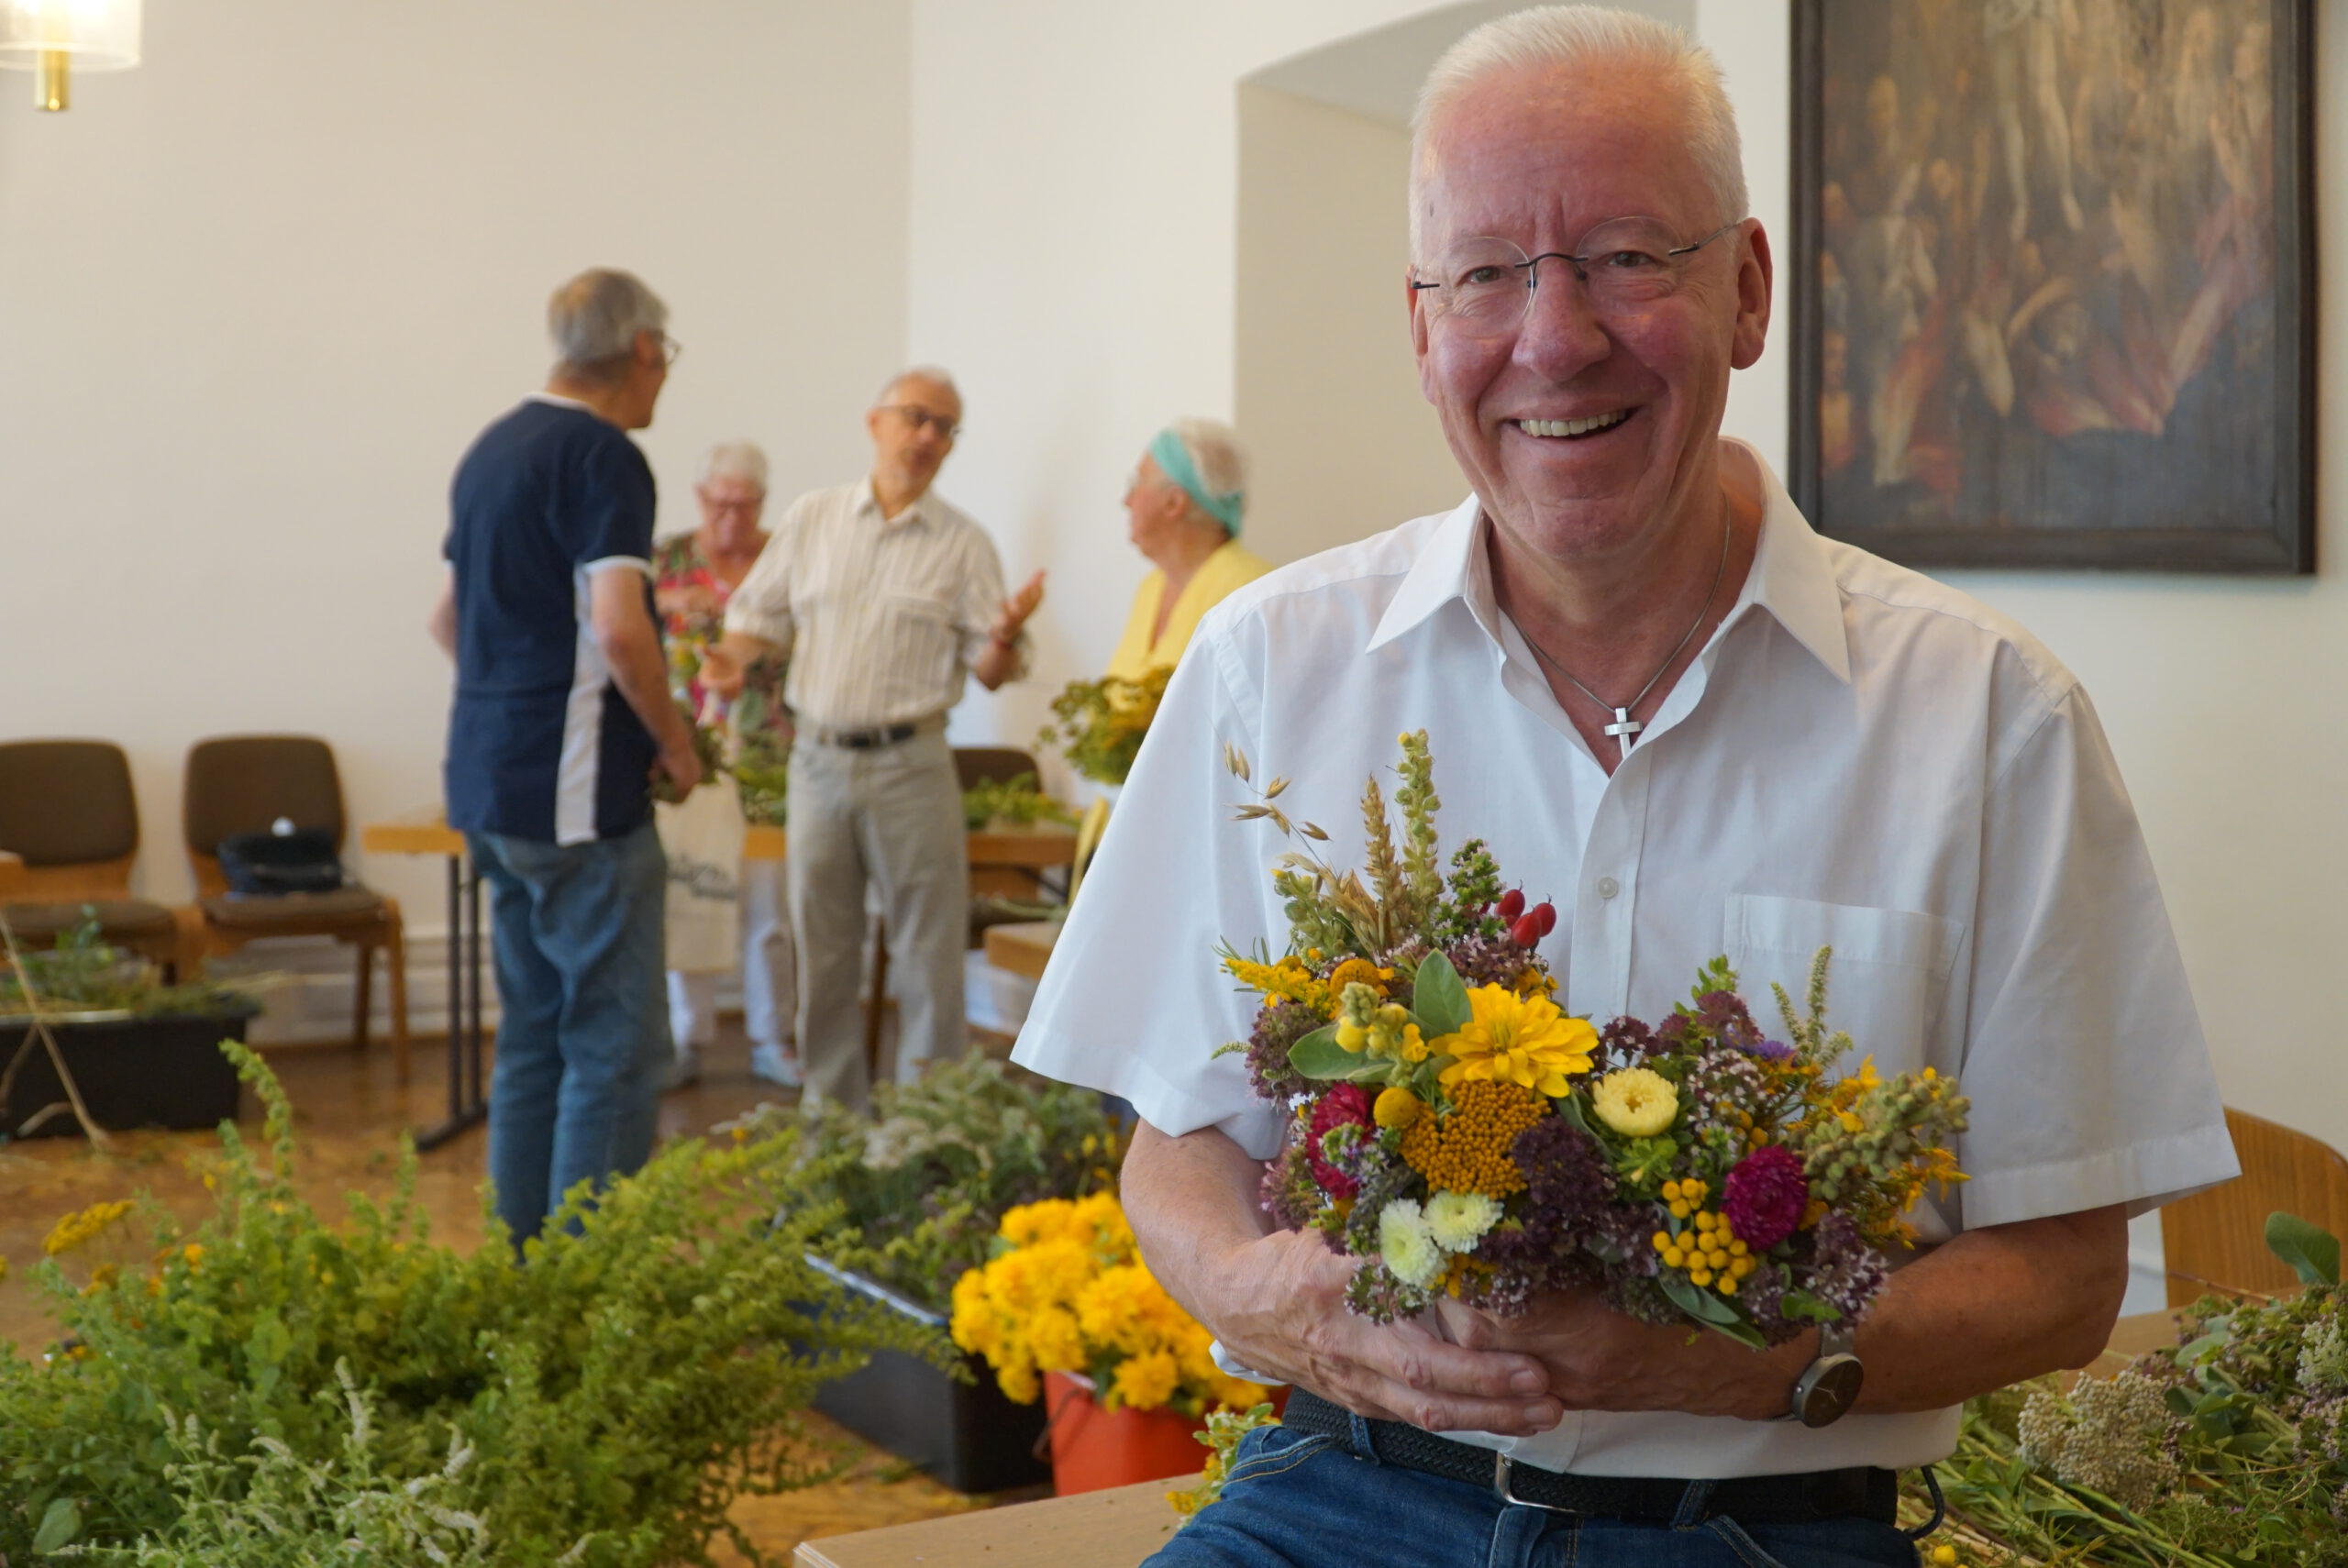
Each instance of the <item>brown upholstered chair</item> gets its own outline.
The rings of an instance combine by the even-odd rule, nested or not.
[[[92,740],[37,740],[0,744],[0,846],[15,862],[0,871],[0,900],[10,930],[24,945],[50,946],[94,913],[104,940],[162,965],[175,978],[192,968],[202,949],[195,913],[129,896],[129,877],[139,846],[137,810],[127,756],[112,743]]]
[[[362,1050],[368,1045],[373,955],[379,947],[385,954],[393,1042],[398,1073],[405,1080],[410,1065],[403,922],[396,900],[355,883],[329,892],[257,896],[231,895],[216,855],[220,842],[236,834],[268,831],[282,817],[299,829],[326,832],[339,846],[348,828],[338,772],[330,747],[316,736],[246,735],[201,740],[189,752],[183,788],[183,833],[198,889],[203,932],[209,950],[227,954],[261,938],[327,934],[358,948],[354,1043]]]
[[[2299,1280],[2264,1244],[2264,1227],[2270,1213],[2287,1210],[2338,1235],[2348,1233],[2348,1157],[2313,1137],[2230,1108],[2224,1112],[2243,1173],[2239,1178],[2165,1208],[2160,1211],[2169,1306],[2185,1306],[2210,1292],[2276,1295],[2298,1289]]]

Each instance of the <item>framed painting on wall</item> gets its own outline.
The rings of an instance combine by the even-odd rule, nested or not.
[[[1918,567],[2059,567],[2284,573],[2313,571],[2314,355],[2310,0],[1794,0],[1793,471],[1795,497],[1822,531]]]

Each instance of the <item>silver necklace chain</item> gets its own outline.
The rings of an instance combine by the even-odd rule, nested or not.
[[[1593,703],[1611,714],[1614,722],[1605,726],[1604,734],[1617,739],[1622,758],[1627,758],[1634,739],[1646,726],[1630,716],[1680,656],[1709,615],[1724,576],[1732,536],[1731,513],[1723,503],[1723,543],[1715,578],[1693,622],[1659,667],[1628,703],[1620,705],[1609,702],[1587,687],[1534,639],[1520,622],[1517,630],[1538,657]]]

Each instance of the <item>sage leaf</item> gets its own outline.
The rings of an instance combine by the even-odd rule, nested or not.
[[[2264,1234],[2271,1252],[2293,1269],[2302,1283],[2310,1286],[2337,1286],[2340,1282],[2340,1242],[2336,1236],[2309,1221],[2287,1212],[2277,1211],[2268,1215]]]

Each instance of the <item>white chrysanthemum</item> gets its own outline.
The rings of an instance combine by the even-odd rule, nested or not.
[[[1462,1253],[1472,1250],[1502,1214],[1501,1202],[1485,1194],[1443,1191],[1433,1194],[1424,1208],[1425,1223],[1434,1242],[1446,1252]]]
[[[1406,1285],[1423,1287],[1431,1283],[1443,1269],[1444,1254],[1430,1233],[1424,1214],[1415,1199],[1401,1198],[1389,1203],[1379,1215],[1380,1255],[1390,1272]]]

